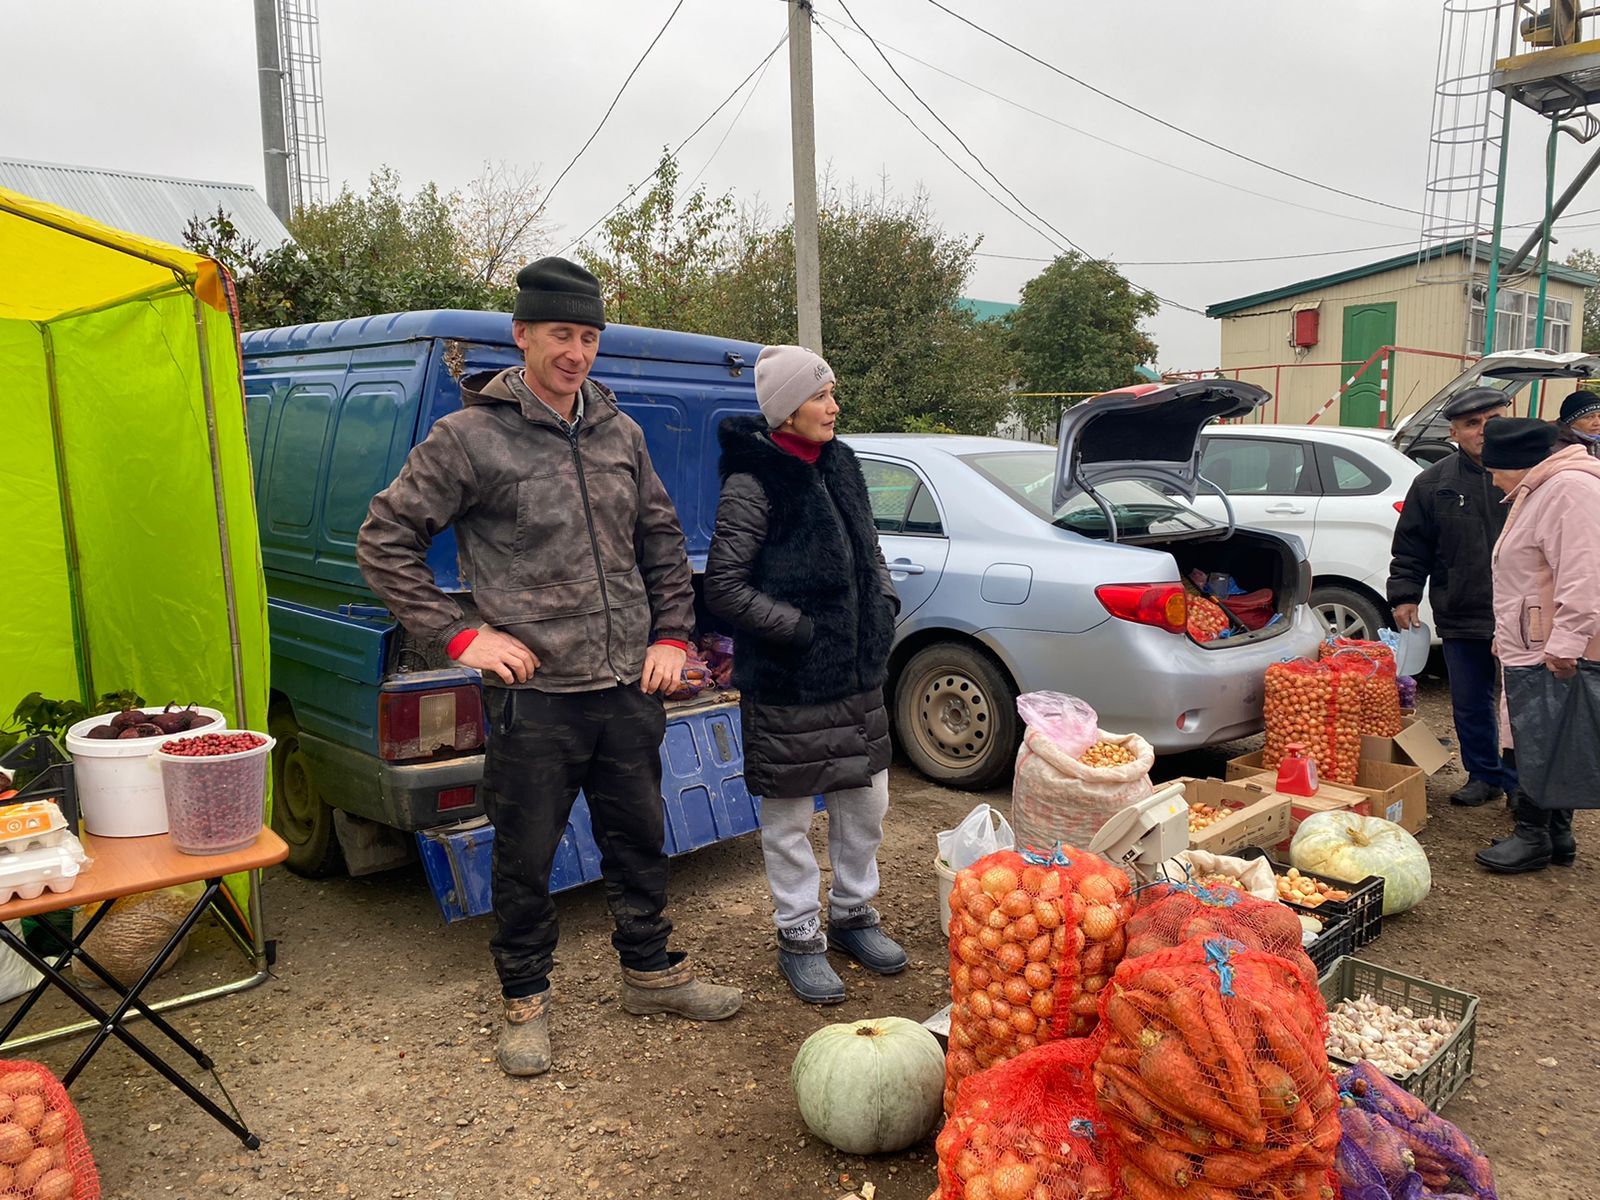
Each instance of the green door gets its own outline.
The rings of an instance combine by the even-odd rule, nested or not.
[[[1353,372],[1380,348],[1393,345],[1395,341],[1397,302],[1347,305],[1343,311],[1343,333],[1341,359],[1349,365],[1343,371]],[[1379,426],[1383,416],[1380,395],[1381,360],[1372,363],[1343,393],[1340,409],[1340,425],[1372,428]],[[1395,381],[1391,378],[1389,382],[1392,391]]]

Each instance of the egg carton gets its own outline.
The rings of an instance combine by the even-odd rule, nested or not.
[[[16,899],[33,900],[48,890],[57,893],[67,892],[73,888],[83,867],[90,861],[78,840],[67,831],[67,837],[58,844],[38,847],[0,856],[0,905]]]
[[[0,854],[16,854],[37,847],[51,847],[60,845],[73,835],[59,808],[49,801],[36,800],[0,806]]]

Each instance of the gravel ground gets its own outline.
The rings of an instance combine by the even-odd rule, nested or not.
[[[885,925],[907,945],[914,967],[893,980],[845,970],[850,1000],[826,1012],[799,1005],[777,975],[758,845],[752,838],[702,851],[677,865],[672,892],[677,939],[713,977],[744,989],[746,1009],[720,1026],[630,1017],[620,1011],[606,908],[594,887],[561,896],[554,1071],[537,1081],[509,1081],[491,1061],[499,1005],[486,950],[487,920],[445,927],[416,868],[360,880],[309,882],[275,870],[264,893],[279,964],[265,986],[178,1013],[177,1022],[217,1059],[219,1074],[266,1145],[250,1154],[117,1044],[103,1051],[73,1089],[110,1198],[339,1196],[462,1200],[482,1196],[834,1198],[870,1180],[883,1200],[924,1200],[935,1184],[931,1142],[902,1154],[865,1160],[841,1156],[807,1135],[790,1098],[788,1067],[802,1038],[829,1021],[893,1014],[923,1019],[947,998],[946,952],[937,924],[932,831],[955,823],[977,798],[931,786],[901,764],[892,775],[893,806],[882,856]],[[1526,878],[1491,878],[1474,867],[1471,854],[1510,825],[1504,809],[1453,810],[1444,799],[1463,779],[1449,767],[1430,782],[1433,820],[1423,837],[1435,873],[1432,897],[1362,952],[1372,960],[1479,994],[1477,1074],[1447,1111],[1489,1154],[1507,1200],[1587,1200],[1597,1194],[1600,1154],[1590,1076],[1599,1068],[1596,857]],[[165,995],[229,977],[238,962],[216,930],[201,930],[181,967],[157,986]],[[1160,762],[1161,774],[1221,774],[1225,759],[1259,744],[1246,742]],[[1442,736],[1450,726],[1442,686],[1425,684],[1422,713]],[[75,1041],[34,1052],[60,1072],[83,1044]],[[1600,819],[1580,815],[1579,838],[1595,847]]]

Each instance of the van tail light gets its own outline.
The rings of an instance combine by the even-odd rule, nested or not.
[[[1149,625],[1175,633],[1185,633],[1187,628],[1187,599],[1182,583],[1162,583],[1158,584],[1105,584],[1094,589],[1097,599],[1112,616],[1125,621]]]
[[[431,758],[441,753],[461,752],[480,749],[485,741],[481,689],[471,684],[434,688],[401,688],[380,692],[378,717],[379,755],[384,761],[397,762]]]
[[[441,790],[437,795],[437,810],[442,812],[470,807],[477,802],[477,789],[469,785]]]
[[[1398,513],[1402,513],[1405,505],[1405,500],[1399,500],[1394,502],[1393,503],[1393,508]]]

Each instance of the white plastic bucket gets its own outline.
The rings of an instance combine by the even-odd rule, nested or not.
[[[74,724],[66,734],[66,748],[73,758],[75,783],[85,831],[96,836],[139,837],[168,832],[168,820],[160,766],[151,755],[162,742],[180,734],[124,739],[95,739],[86,737],[88,730],[108,723],[115,714],[102,714]],[[211,718],[211,722],[188,733],[216,732],[226,728],[226,719],[219,710],[197,706],[197,710]]]
[[[935,852],[934,867],[938,879],[939,911],[941,931],[948,936],[950,916],[949,898],[953,890],[957,873]]]
[[[157,751],[151,757],[158,762],[163,779],[170,836],[174,847],[186,854],[209,855],[230,853],[251,845],[259,835],[265,819],[266,774],[275,738],[257,732],[263,743],[251,749],[218,755],[188,757]],[[186,741],[198,736],[200,731],[176,736],[173,740]]]

